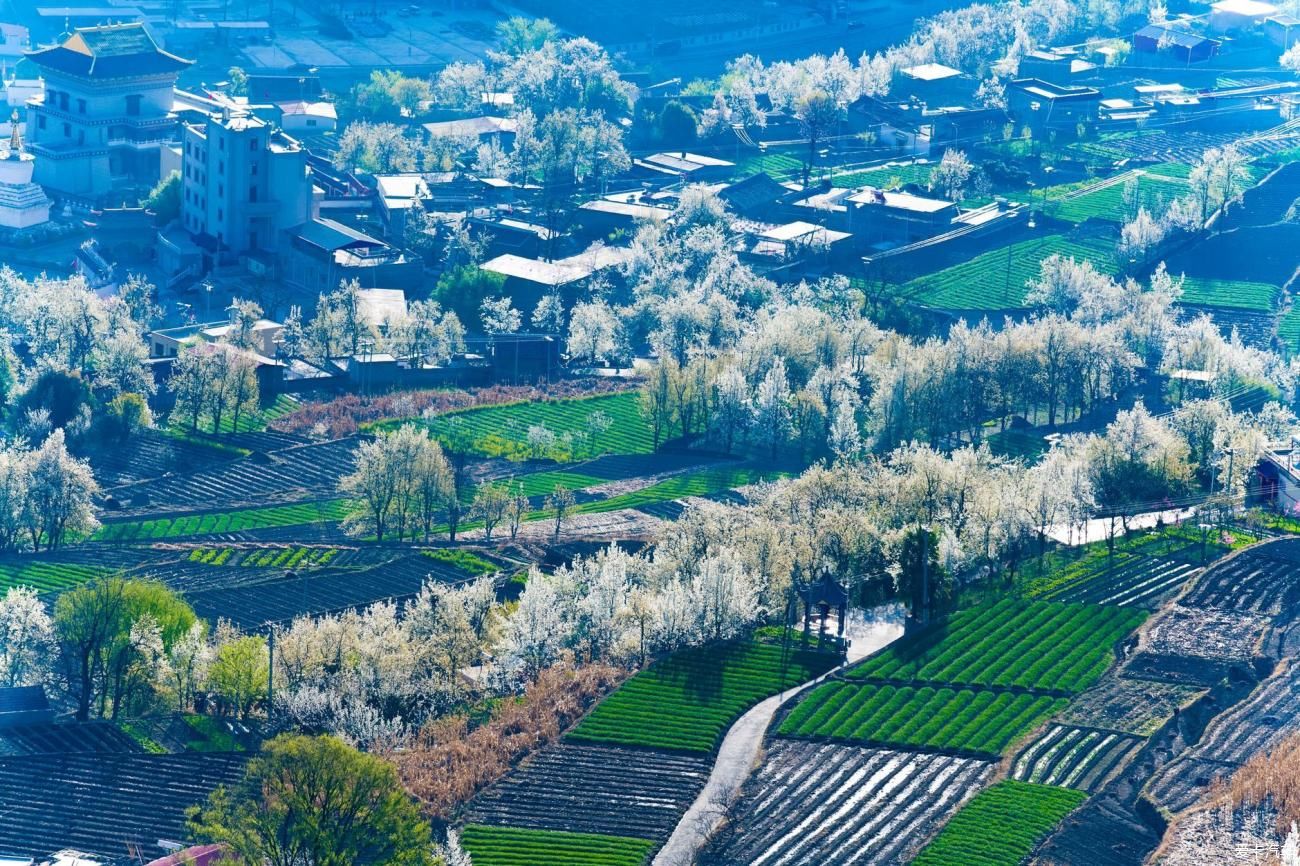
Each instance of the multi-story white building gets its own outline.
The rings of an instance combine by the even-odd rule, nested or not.
[[[262,119],[235,108],[228,108],[200,123],[185,124],[182,148],[183,196],[181,214],[182,225],[206,248],[216,253],[217,260],[228,261],[256,252],[274,253],[283,247],[282,232],[311,220],[313,201],[306,151],[300,143]]]
[[[152,187],[159,179],[159,151],[176,136],[178,121],[173,111],[173,93],[179,73],[191,63],[161,49],[141,23],[78,28],[60,45],[26,54],[40,70],[45,83],[44,93],[28,101],[28,147],[37,158],[35,181],[54,193],[92,202],[102,201],[111,190],[122,187]]]

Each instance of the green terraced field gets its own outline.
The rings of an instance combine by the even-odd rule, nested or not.
[[[1120,181],[1060,200],[1061,196],[1088,185],[1072,185],[1044,190],[1047,214],[1061,220],[1076,223],[1089,219],[1098,219],[1121,224],[1130,219],[1138,206],[1144,206],[1154,216],[1159,216],[1173,200],[1186,194],[1188,187],[1186,179],[1165,175],[1163,166],[1156,166],[1137,176],[1136,203],[1130,207],[1124,201],[1125,181]]]
[[[630,392],[594,397],[530,402],[469,409],[440,415],[428,422],[430,431],[439,438],[447,437],[456,424],[471,439],[474,451],[483,456],[522,460],[532,457],[545,457],[563,462],[591,457],[601,453],[620,454],[647,454],[653,451],[653,434],[641,413],[638,392]],[[528,441],[529,428],[542,425],[558,437],[556,445],[546,454],[535,453]],[[593,435],[590,425],[591,416],[599,410],[612,422],[604,433]]]
[[[110,574],[111,570],[93,566],[71,563],[31,561],[32,562],[7,562],[0,565],[0,596],[11,587],[26,586],[41,592],[65,590],[90,580]]]
[[[729,726],[747,709],[770,695],[814,678],[835,666],[840,658],[834,654],[785,650],[778,646],[741,641],[719,645],[683,650],[642,671],[605,699],[568,735],[571,740],[705,752],[713,750]]]
[[[1282,345],[1285,356],[1290,357],[1300,352],[1300,304],[1293,304],[1280,319],[1277,328],[1278,337]]]
[[[993,786],[977,795],[958,812],[913,862],[914,866],[1018,866],[1027,859],[1042,840],[1071,812],[1083,803],[1087,796],[1084,792],[1008,780]]]
[[[1005,599],[1000,602],[957,612],[945,623],[901,641],[846,673],[846,677],[951,685],[1006,686],[1074,694],[1095,683],[1113,661],[1113,646],[1145,620],[1146,613],[1128,608]]]
[[[773,480],[788,474],[780,471],[764,471],[748,467],[712,469],[686,473],[670,477],[640,490],[580,505],[575,509],[575,513],[605,513],[690,497],[701,497],[713,495],[765,480]]]
[[[1102,272],[1111,272],[1115,266],[1114,242],[1107,239],[1094,238],[1077,242],[1059,233],[1025,240],[981,254],[970,260],[925,276],[915,278],[903,286],[903,294],[927,306],[942,309],[984,311],[1023,309],[1029,282],[1040,277],[1040,262],[1054,254],[1089,260]]]
[[[1239,280],[1185,277],[1180,302],[1185,304],[1224,307],[1269,313],[1273,308],[1281,290],[1276,286],[1268,283]]]
[[[640,839],[581,833],[468,825],[461,832],[461,843],[471,857],[474,866],[642,866],[656,843]]]
[[[836,175],[832,177],[832,185],[841,188],[855,188],[865,186],[874,186],[880,188],[892,188],[896,185],[908,184],[927,185],[934,166],[930,163],[917,164],[906,163],[904,164],[888,165]]]
[[[786,736],[831,739],[876,745],[931,749],[996,758],[1029,729],[1066,706],[1066,699],[1039,695],[956,688],[918,687],[831,682],[821,685],[800,702],[780,726],[779,733]]]
[[[227,512],[105,524],[94,536],[94,540],[113,542],[133,542],[288,526],[307,525],[320,522],[338,522],[346,516],[348,508],[346,500],[329,500],[323,502],[236,510]]]
[[[769,152],[745,156],[738,160],[734,174],[737,179],[761,173],[766,173],[778,181],[791,179],[802,174],[804,160],[797,154],[781,152]]]

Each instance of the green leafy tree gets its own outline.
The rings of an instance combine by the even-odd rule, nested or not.
[[[191,811],[191,830],[202,840],[226,844],[235,862],[247,866],[428,866],[434,865],[431,831],[401,787],[394,766],[380,757],[361,753],[331,736],[282,735],[266,743],[260,755],[249,762],[243,780],[233,788],[218,787],[203,807]]]
[[[113,577],[93,580],[62,594],[55,605],[54,624],[59,647],[65,684],[74,701],[77,720],[85,721],[94,713],[100,717],[115,717],[141,698],[138,682],[128,675],[140,661],[140,642],[134,639],[137,624],[146,619],[155,627],[163,649],[167,649],[188,632],[196,620],[194,612],[181,598],[160,582]]]
[[[690,107],[678,101],[671,101],[665,105],[658,117],[658,130],[661,141],[666,145],[684,147],[694,144],[698,137],[699,119]]]
[[[232,711],[242,719],[246,719],[257,701],[265,697],[268,691],[269,659],[266,639],[259,635],[239,637],[222,644],[217,650],[208,674],[208,685],[217,696],[219,705]]]
[[[458,319],[473,331],[482,331],[480,313],[484,299],[502,296],[505,279],[502,275],[483,270],[475,265],[464,265],[452,269],[441,276],[433,292],[433,298],[444,309],[455,313]]]
[[[179,171],[174,170],[156,184],[143,202],[144,207],[153,212],[157,223],[163,225],[171,222],[179,217],[181,209],[182,197],[182,179]]]

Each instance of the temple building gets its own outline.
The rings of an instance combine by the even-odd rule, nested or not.
[[[147,190],[160,180],[160,148],[177,137],[178,120],[173,111],[173,94],[179,74],[191,63],[161,49],[141,23],[78,28],[60,45],[30,52],[26,55],[42,72],[46,92],[28,102],[29,149],[36,157],[36,181],[55,194],[94,204],[104,202],[111,190],[127,188]]]
[[[24,152],[20,131],[21,127],[15,110],[12,120],[12,134],[8,149],[0,158],[0,227],[11,229],[24,229],[49,222],[50,201],[41,187],[32,181],[35,162],[32,154]]]

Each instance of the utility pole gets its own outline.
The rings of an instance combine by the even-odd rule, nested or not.
[[[276,631],[274,625],[268,622],[268,675],[267,698],[267,719],[269,724],[272,720],[273,716],[273,694],[274,672],[274,655]]]

